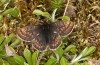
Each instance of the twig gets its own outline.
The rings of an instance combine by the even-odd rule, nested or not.
[[[66,6],[66,8],[65,8],[63,16],[65,16],[65,14],[67,10],[69,3],[70,0],[68,0]]]

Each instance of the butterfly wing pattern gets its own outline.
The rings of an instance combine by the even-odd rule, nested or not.
[[[17,30],[17,34],[20,38],[26,42],[31,42],[33,40],[34,36],[35,34],[36,36],[36,32],[32,32],[34,31],[38,31],[37,30],[38,27],[31,26],[27,26],[25,27],[24,27],[20,29]]]
[[[68,36],[72,31],[74,27],[74,22],[64,22],[61,21],[51,24],[52,34],[50,34],[51,38],[50,36],[50,40],[52,40],[49,44],[50,49],[55,49],[59,47],[61,43],[61,36]]]
[[[38,50],[41,51],[45,50],[47,45],[46,46],[46,42],[44,36],[43,37],[42,32],[40,26],[27,26],[23,28],[17,30],[17,33],[18,37],[22,39],[23,41],[28,42],[32,42],[33,43],[33,47]]]
[[[50,33],[48,39],[49,37],[49,41],[48,44],[50,49],[54,49],[58,48],[58,47],[61,43],[61,37],[57,31],[53,30],[53,27]]]
[[[58,22],[57,22],[53,24],[52,23],[52,28],[56,31],[62,36],[68,36],[73,30],[74,26],[74,22],[68,21],[66,22],[60,21]]]
[[[33,45],[35,49],[39,50],[40,51],[44,51],[47,47],[47,46],[51,49],[55,49],[59,47],[61,43],[61,36],[67,36],[72,32],[74,25],[74,23],[72,22],[66,22],[61,21],[57,22],[49,24],[49,28],[47,25],[47,30],[49,31],[42,31],[44,30],[42,29],[46,27],[41,27],[41,25],[39,26],[27,26],[23,28],[19,29],[18,28],[17,34],[21,39],[27,42],[32,42]],[[46,35],[47,34],[44,32],[50,33]]]

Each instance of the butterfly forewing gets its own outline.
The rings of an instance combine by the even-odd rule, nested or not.
[[[52,23],[52,28],[56,31],[62,36],[68,36],[72,31],[74,27],[74,22],[66,22],[61,21],[57,22],[53,24]]]
[[[42,31],[41,26],[26,26],[26,27],[19,29],[18,28],[17,34],[21,39],[27,42],[32,42],[34,47],[38,50],[41,51],[45,50],[46,48],[46,41],[43,34],[42,35]]]
[[[38,33],[34,38],[32,41],[32,43],[35,48],[36,49],[40,51],[44,51],[46,48],[47,47],[46,40],[43,34],[40,33],[42,32],[38,32]]]
[[[36,26],[26,26],[26,27],[18,29],[17,31],[17,35],[23,40],[27,42],[31,42],[33,39],[35,34],[36,35],[38,31],[37,29],[40,27]],[[35,31],[35,32],[34,33],[34,31]]]

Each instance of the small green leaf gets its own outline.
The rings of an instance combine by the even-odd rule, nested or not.
[[[43,16],[47,18],[49,20],[51,20],[51,15],[47,12],[43,12]]]
[[[0,36],[0,44],[4,41],[5,37],[6,36]]]
[[[7,58],[7,63],[8,61],[10,65],[20,65],[17,63],[16,62],[13,57],[7,57],[6,60]]]
[[[35,51],[32,56],[33,65],[37,65],[36,62],[37,64],[37,59],[39,51]]]
[[[15,36],[14,32],[13,34],[12,32],[9,36],[9,38],[13,39]]]
[[[57,9],[54,9],[53,14],[52,12],[52,16],[51,19],[52,17],[52,22],[55,22],[56,20],[55,16],[56,16]]]
[[[3,65],[11,65],[6,61],[5,62],[4,60]]]
[[[64,51],[60,46],[57,50],[57,52],[59,56],[59,58],[61,58],[64,52]]]
[[[77,47],[74,45],[70,45],[63,51],[65,52],[72,51],[70,50]]]
[[[88,51],[88,47],[87,47],[79,54],[82,55],[84,57],[85,56],[87,51]]]
[[[33,11],[33,14],[39,15],[43,15],[43,12],[40,10],[37,9]]]
[[[50,59],[43,65],[55,65],[57,61],[54,57],[50,57]]]
[[[85,60],[84,65],[88,65],[88,62],[86,61]]]
[[[37,9],[33,11],[33,14],[40,15],[45,17],[49,20],[51,20],[51,15],[47,12],[43,12],[40,10]]]
[[[19,44],[20,44],[21,40],[19,39],[17,39],[9,46],[14,47]]]
[[[76,46],[74,49],[73,47],[70,51],[75,54],[77,51]]]
[[[0,59],[0,65],[4,64],[3,63],[3,61],[1,57]]]
[[[32,55],[30,51],[26,48],[25,47],[24,53],[23,53],[25,58],[26,58],[27,61],[29,65],[32,65]]]
[[[60,16],[62,17],[58,17],[57,20],[60,19],[64,20],[64,21],[68,20],[66,21],[70,21],[70,17],[66,16]]]
[[[24,65],[25,60],[24,59],[22,56],[14,56],[14,58],[17,64],[18,63],[20,65]]]
[[[6,55],[6,51],[5,50],[1,50],[0,48],[0,58],[8,56]]]
[[[92,53],[97,49],[95,48],[97,47],[94,46],[90,47],[86,53],[83,55],[86,56]]]
[[[7,44],[8,43],[15,37],[15,34],[13,33],[11,34],[6,38],[4,42]]]
[[[7,44],[16,36],[14,35],[16,34],[12,33],[8,36],[7,36],[3,43],[0,45],[0,49],[3,49],[5,44]]]
[[[68,65],[68,60],[66,58],[62,57],[60,61],[60,64],[63,65]]]
[[[0,15],[0,22],[1,24],[3,20],[3,16],[1,15]]]
[[[82,57],[82,54],[78,55],[76,58],[76,54],[74,57],[71,62],[71,63],[75,63],[79,61]]]
[[[14,17],[18,17],[19,15],[19,10],[14,8],[9,8],[11,9],[6,9],[8,10],[4,11],[2,15],[7,16],[8,14]]]

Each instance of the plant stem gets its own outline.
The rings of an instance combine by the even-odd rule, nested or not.
[[[66,8],[65,8],[63,16],[65,16],[69,3],[70,0],[68,0],[66,6]]]

